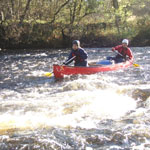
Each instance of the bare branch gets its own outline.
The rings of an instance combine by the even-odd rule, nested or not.
[[[62,9],[63,8],[71,1],[69,0],[68,0],[64,3],[63,3],[55,13],[53,18],[51,22],[50,23],[50,24],[54,23],[57,15]]]
[[[23,14],[20,18],[20,20],[19,24],[20,26],[23,22],[27,12],[29,10],[30,6],[30,4],[32,0],[28,0]]]

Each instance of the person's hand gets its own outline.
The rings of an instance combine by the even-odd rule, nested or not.
[[[126,57],[126,61],[129,61],[131,59],[128,57]]]
[[[72,53],[72,57],[76,56],[76,54],[74,53]]]
[[[112,49],[113,53],[115,50],[114,46]]]
[[[66,62],[63,62],[63,65],[66,65]]]

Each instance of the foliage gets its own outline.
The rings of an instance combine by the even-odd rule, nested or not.
[[[150,21],[149,17],[150,13],[149,4],[150,6],[150,0],[84,0],[0,0],[0,47],[7,48],[14,46],[15,47],[68,47],[73,39],[79,39],[84,42],[85,45],[90,46],[110,46],[117,43],[116,41],[120,40],[123,38],[129,38],[136,46],[136,37],[141,37],[141,44],[149,45],[150,43],[147,37],[150,33],[149,29]]]

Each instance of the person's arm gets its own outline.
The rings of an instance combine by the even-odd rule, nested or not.
[[[133,55],[131,49],[128,49],[128,51],[127,55],[128,55],[130,60],[133,59]]]
[[[86,59],[88,58],[88,55],[86,51],[82,50],[80,50],[80,57],[85,60]]]
[[[114,47],[113,46],[112,51],[118,50],[116,51],[120,52],[121,45],[119,45]]]
[[[73,52],[72,51],[69,55],[69,56],[66,62],[62,63],[65,65],[69,65],[74,59],[70,59],[73,58],[75,56]],[[69,62],[69,60],[70,60],[70,61]]]

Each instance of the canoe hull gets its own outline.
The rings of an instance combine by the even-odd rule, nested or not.
[[[126,68],[132,65],[132,62],[129,61],[125,62],[111,65],[103,66],[97,66],[81,67],[67,66],[53,65],[53,70],[55,78],[63,78],[65,74],[66,75],[79,75],[77,74],[86,75],[95,74],[101,72],[113,71],[116,70]]]

